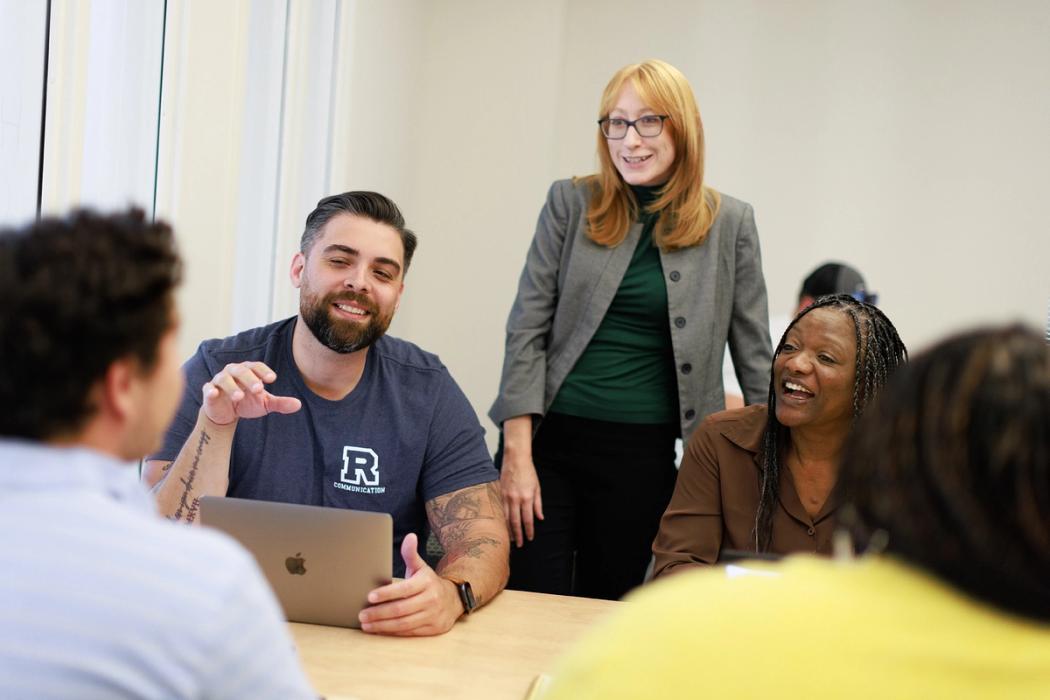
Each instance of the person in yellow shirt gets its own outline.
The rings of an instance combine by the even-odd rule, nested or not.
[[[726,697],[1019,698],[1050,697],[1050,347],[1038,333],[1017,326],[976,331],[944,341],[899,370],[861,421],[844,452],[838,484],[847,507],[842,519],[857,546],[867,551],[859,560],[844,562],[796,556],[748,576],[729,578],[723,569],[686,573],[643,588],[563,661],[546,698],[617,698]]]

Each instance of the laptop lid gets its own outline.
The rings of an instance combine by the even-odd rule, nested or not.
[[[289,621],[359,628],[358,612],[367,605],[367,592],[392,581],[392,519],[389,514],[224,497],[203,496],[200,500],[200,523],[228,533],[253,554],[275,593]]]

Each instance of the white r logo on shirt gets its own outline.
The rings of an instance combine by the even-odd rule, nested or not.
[[[343,452],[343,459],[344,465],[340,477],[343,483],[361,486],[379,486],[379,457],[373,449],[350,446],[345,446]]]

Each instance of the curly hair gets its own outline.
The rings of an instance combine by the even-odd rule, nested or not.
[[[912,361],[895,376],[847,441],[837,487],[845,505],[840,518],[861,548],[883,539],[886,551],[932,573],[969,594],[1014,613],[1050,622],[1050,348],[1037,332],[1016,325],[974,331],[946,339]]]
[[[176,251],[171,226],[161,222],[150,223],[141,209],[134,208],[108,216],[82,208],[63,218],[46,218],[22,228],[0,230],[0,367],[4,368],[0,381],[0,435],[44,441],[80,429],[92,414],[91,388],[103,377],[112,363],[122,358],[135,357],[144,372],[155,366],[160,339],[174,323],[174,291],[181,279],[181,262]]]
[[[783,334],[774,353],[774,362],[782,351],[787,335],[800,320],[814,310],[822,308],[839,310],[852,320],[857,348],[853,394],[853,418],[854,422],[864,411],[865,407],[876,395],[896,368],[907,361],[907,351],[894,326],[878,308],[846,294],[822,296],[795,317]],[[756,551],[768,551],[771,543],[773,515],[777,506],[782,458],[790,442],[790,431],[778,421],[776,414],[776,374],[771,372],[768,400],[768,417],[763,439],[763,466],[760,487],[760,496],[754,531]]]

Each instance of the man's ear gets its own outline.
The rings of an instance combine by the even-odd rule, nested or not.
[[[302,252],[296,252],[292,259],[291,265],[289,273],[292,284],[297,289],[301,287],[302,279],[302,274],[305,267],[306,258]]]
[[[123,422],[131,416],[135,408],[135,380],[138,376],[138,363],[130,358],[124,358],[116,361],[109,366],[102,380],[99,393],[99,402],[98,411],[106,413]]]

